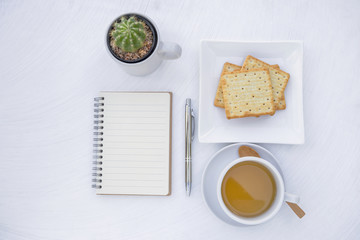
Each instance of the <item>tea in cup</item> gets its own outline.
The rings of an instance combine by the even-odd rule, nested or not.
[[[220,175],[217,188],[218,198],[219,204],[227,215],[234,220],[245,225],[256,225],[267,221],[276,215],[284,201],[298,203],[299,197],[285,192],[284,180],[276,166],[263,159],[255,157],[242,157],[228,164]]]

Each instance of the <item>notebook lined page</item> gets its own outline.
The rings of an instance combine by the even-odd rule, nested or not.
[[[158,93],[114,92],[101,92],[99,96],[104,98],[103,136],[102,159],[102,188],[97,190],[97,194],[128,194],[151,195],[168,195],[170,192],[170,159],[171,103],[171,93],[162,92]]]

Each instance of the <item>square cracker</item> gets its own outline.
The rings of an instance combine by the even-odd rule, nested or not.
[[[252,116],[272,115],[276,112],[273,96],[270,75],[268,68],[263,68],[261,69],[255,69],[248,71],[237,71],[224,75],[221,79],[222,84],[226,115],[228,119],[236,118],[240,118]]]
[[[214,102],[214,105],[218,107],[223,108],[225,107],[223,97],[223,93],[221,81],[221,77],[225,74],[230,73],[234,71],[238,71],[241,70],[242,66],[240,66],[226,62],[223,67],[223,68],[219,81]],[[273,65],[271,66],[278,69],[279,67],[279,65]]]
[[[289,74],[279,69],[277,69],[270,65],[254,57],[249,55],[245,60],[244,64],[243,65],[242,71],[245,71],[253,69],[266,67],[269,68],[270,75],[271,79],[274,98],[274,102],[277,110],[282,110],[286,108],[285,96],[284,92],[290,76]]]
[[[241,66],[240,66],[227,62],[225,63],[224,64],[223,69],[220,78],[219,83],[217,89],[215,98],[214,103],[215,106],[219,107],[224,108],[223,92],[221,84],[221,78],[224,74],[238,70],[241,70]]]

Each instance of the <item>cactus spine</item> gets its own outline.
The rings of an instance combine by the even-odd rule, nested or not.
[[[121,22],[119,23],[116,22],[114,25],[114,29],[111,34],[115,41],[115,45],[119,47],[122,51],[127,52],[135,52],[139,49],[144,46],[144,43],[146,36],[145,30],[142,22],[136,20],[134,16],[127,19],[124,17],[121,18]]]

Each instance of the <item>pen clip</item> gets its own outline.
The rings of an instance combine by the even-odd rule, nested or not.
[[[191,109],[191,112],[192,126],[191,140],[192,142],[194,138],[195,128],[195,117],[193,109]]]

